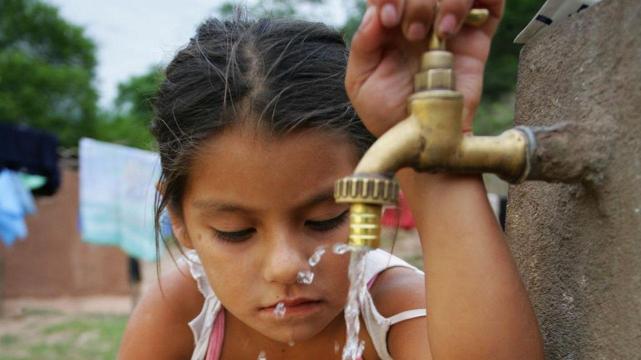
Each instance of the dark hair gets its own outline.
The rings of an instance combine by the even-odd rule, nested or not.
[[[310,128],[320,128],[345,134],[353,141],[356,149],[363,153],[375,139],[365,128],[348,100],[344,86],[344,78],[348,54],[344,40],[338,32],[320,23],[281,19],[261,19],[250,21],[238,14],[234,20],[226,21],[210,19],[201,24],[187,46],[178,52],[166,69],[166,77],[155,99],[155,115],[152,125],[152,132],[157,141],[162,167],[161,180],[164,196],[156,198],[156,228],[158,229],[161,212],[168,206],[180,214],[180,205],[187,180],[189,167],[202,142],[228,127],[241,121],[279,135]]]

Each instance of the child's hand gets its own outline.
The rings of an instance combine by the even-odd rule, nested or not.
[[[432,26],[434,7],[437,0],[368,0],[368,9],[360,27],[353,39],[346,77],[346,86],[349,97],[363,122],[374,135],[379,136],[406,116],[407,97],[413,92],[414,74],[419,70],[421,54],[427,49],[429,30]],[[503,12],[504,0],[440,0],[439,4],[440,10],[436,20],[438,34],[447,39],[447,49],[453,52],[455,57],[454,69],[456,76],[456,89],[464,95],[465,117],[463,121],[463,130],[471,130],[474,113],[480,101],[484,68],[490,48],[491,41]],[[462,26],[462,21],[474,3],[475,8],[486,8],[491,12],[488,21],[481,27]]]

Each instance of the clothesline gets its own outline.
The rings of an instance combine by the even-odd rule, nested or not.
[[[82,240],[94,244],[118,246],[129,255],[140,259],[155,260],[156,254],[153,208],[159,171],[159,159],[157,153],[89,139],[81,139],[78,148],[64,149],[58,148],[58,140],[54,135],[22,125],[0,124],[0,240],[10,247],[17,239],[27,237],[25,217],[35,212],[35,202],[32,196],[52,196],[59,189],[61,181],[60,168],[70,168],[79,171],[79,228]]]

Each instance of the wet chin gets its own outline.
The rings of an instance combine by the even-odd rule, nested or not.
[[[292,341],[296,343],[303,342],[312,338],[319,334],[323,329],[322,327],[314,327],[310,325],[300,326],[283,327],[279,329],[272,329],[272,331],[268,333],[262,333],[268,337],[272,340],[287,344]]]
[[[329,321],[318,321],[320,320],[312,321],[306,321],[287,324],[287,323],[277,326],[266,326],[263,328],[255,329],[265,336],[272,340],[287,344],[292,341],[296,343],[303,342],[316,336],[324,330],[328,325]]]

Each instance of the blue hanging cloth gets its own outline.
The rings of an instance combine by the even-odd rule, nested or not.
[[[35,203],[32,194],[24,185],[18,173],[6,169],[0,171],[0,239],[6,246],[10,246],[18,239],[26,237],[28,232],[24,217],[27,215],[36,212]]]
[[[160,167],[159,158],[157,153],[85,138],[80,141],[79,163],[80,183],[80,226],[83,241],[96,244],[120,246],[130,256],[141,259],[151,261],[156,259],[154,220],[154,202]]]
[[[43,186],[33,190],[34,195],[44,195],[49,196],[54,194],[59,189],[61,180],[58,164],[59,157],[57,152],[58,140],[54,135],[22,125],[6,124],[0,124],[0,168],[4,168],[16,171],[25,172],[34,175],[42,175],[46,180]]]

